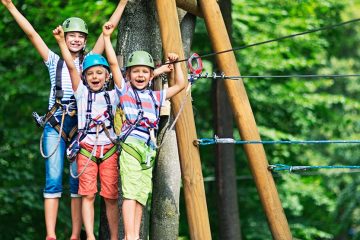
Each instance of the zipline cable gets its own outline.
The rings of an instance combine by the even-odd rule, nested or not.
[[[216,137],[214,138],[206,138],[198,139],[193,142],[195,146],[202,145],[224,144],[279,144],[360,144],[360,140],[237,140],[230,138],[220,138]]]
[[[192,76],[197,80],[198,79],[220,79],[227,80],[227,79],[231,80],[250,79],[271,78],[343,78],[356,77],[360,77],[360,74],[332,74],[334,75],[328,74],[319,74],[321,75],[313,74],[307,74],[303,75],[299,74],[283,75],[254,75],[234,76],[227,76],[223,74],[217,74],[215,73],[211,74],[205,73],[207,74],[200,74]]]
[[[329,25],[314,29],[305,31],[303,32],[293,34],[280,37],[268,40],[242,46],[233,48],[226,50],[215,52],[210,53],[201,55],[194,58],[204,58],[219,54],[227,53],[228,52],[240,50],[248,48],[265,44],[282,40],[292,38],[303,35],[320,31],[327,30],[339,27],[345,25],[354,23],[360,21],[360,18],[356,18],[351,20],[332,25]],[[175,62],[174,63],[180,62],[184,62],[189,60],[189,58],[185,59],[179,60]],[[165,64],[163,65],[167,64],[169,63],[163,63]]]
[[[276,164],[272,165],[269,165],[268,169],[272,171],[287,171],[291,172],[298,171],[302,171],[316,169],[360,169],[360,166],[355,165],[353,166],[343,166],[339,165],[329,166],[293,166],[282,164]]]

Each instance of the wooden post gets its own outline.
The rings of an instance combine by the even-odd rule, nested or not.
[[[200,8],[198,7],[197,0],[176,0],[177,7],[178,7],[198,17],[204,18]]]
[[[282,207],[272,175],[267,168],[268,164],[263,146],[259,144],[246,144],[244,147],[249,163],[267,219],[274,239],[288,240],[292,238],[288,223]],[[235,119],[243,140],[260,140],[260,138],[250,104],[242,81],[225,80],[225,87],[228,94],[230,103],[232,107]],[[220,10],[216,0],[198,0],[201,9],[203,14],[214,52],[217,52],[230,49],[232,48]],[[239,76],[240,74],[235,57],[233,52],[216,55],[217,64],[224,73],[229,76]]]
[[[192,240],[211,240],[211,234],[204,187],[200,157],[198,148],[193,145],[193,141],[197,138],[191,101],[190,97],[187,97],[185,106],[176,124],[176,130],[182,175],[188,222]],[[170,52],[174,52],[178,54],[180,59],[184,59],[184,53],[181,39],[180,28],[175,0],[156,0],[156,5],[159,18],[160,29],[164,53],[165,55]],[[171,98],[172,106],[172,110],[174,115],[178,113],[180,109],[181,102],[185,95],[185,90]],[[183,72],[185,78],[187,75],[185,64],[181,62]],[[173,79],[170,79],[170,86],[173,82]]]

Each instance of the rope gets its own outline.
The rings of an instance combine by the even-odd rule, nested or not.
[[[270,78],[341,78],[356,77],[360,77],[360,74],[319,74],[321,75],[313,74],[307,74],[303,75],[299,74],[283,75],[254,75],[234,76],[227,76],[223,74],[225,73],[218,74],[214,73],[210,74],[207,73],[205,74],[192,75],[195,80],[202,78],[206,78],[208,79],[210,78],[215,79],[219,79],[226,80],[224,79],[234,80],[249,79]]]
[[[177,121],[180,116],[180,115],[184,108],[186,101],[187,98],[190,92],[192,84],[190,83],[189,83],[185,93],[186,93],[181,102],[181,105],[176,117],[175,118],[171,126],[165,132],[160,145],[158,146],[156,145],[156,141],[153,141],[156,149],[160,149],[164,144],[166,139],[167,139],[169,135],[168,132],[173,130]]]
[[[213,138],[206,138],[198,139],[194,141],[194,145],[198,146],[199,145],[204,145],[223,144],[328,144],[332,143],[339,144],[360,144],[360,140],[235,140],[231,138],[219,138],[216,136]]]
[[[60,128],[58,136],[58,140],[56,146],[49,156],[48,154],[47,157],[44,153],[43,148],[43,139],[44,131],[42,134],[40,140],[40,152],[42,156],[42,157],[46,159],[51,157],[57,150],[60,144],[61,139],[62,135],[63,125],[66,111],[64,110],[63,110],[61,122]]]
[[[360,21],[360,18],[356,18],[358,19],[354,19],[336,24],[332,25],[329,25],[314,29],[309,30],[302,32],[297,33],[276,38],[264,41],[251,44],[245,45],[222,51],[214,52],[206,54],[201,55],[197,58],[203,58],[212,56],[218,54],[226,53],[228,52],[240,50],[248,48],[265,44],[282,40],[292,38],[303,35],[320,31],[327,30],[339,27],[345,25],[353,23]],[[188,59],[179,60],[173,63],[188,61],[189,57]]]
[[[282,164],[276,164],[272,165],[269,165],[268,169],[272,171],[287,171],[291,172],[296,171],[302,171],[314,169],[360,169],[360,166],[342,166],[338,165],[332,166],[293,166]]]
[[[73,162],[71,163],[70,164],[70,173],[72,177],[76,179],[80,177],[84,172],[88,166],[91,160],[91,159],[96,153],[98,141],[99,129],[100,125],[97,125],[96,128],[96,135],[95,144],[87,161],[85,165],[84,166],[83,170],[77,175],[74,174],[72,170],[72,166]],[[79,152],[78,154],[80,154]]]

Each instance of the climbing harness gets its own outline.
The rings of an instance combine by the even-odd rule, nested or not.
[[[93,156],[92,153],[83,148],[80,149],[80,154],[91,159],[94,162],[98,164],[99,164],[106,160],[114,154],[117,150],[117,146],[115,144],[111,149],[107,151],[104,155],[99,157],[99,158]]]
[[[132,122],[128,119],[126,119],[127,124],[130,125],[130,128],[126,130],[125,134],[118,139],[119,145],[119,149],[120,153],[123,150],[129,154],[137,160],[140,164],[143,169],[147,169],[151,167],[154,160],[152,159],[151,155],[147,154],[145,162],[141,155],[129,144],[125,143],[127,138],[133,130],[135,130],[137,126],[141,126],[148,129],[148,132],[150,136],[149,140],[146,144],[151,147],[156,145],[155,128],[156,130],[159,122],[160,108],[156,101],[151,90],[149,94],[155,106],[155,113],[157,117],[156,121],[151,122],[148,118],[143,116],[145,111],[143,110],[141,100],[138,93],[136,89],[133,90],[135,96],[138,113],[135,121]],[[141,131],[140,128],[136,130]]]
[[[84,128],[79,130],[78,136],[76,138],[71,144],[67,150],[67,157],[70,162],[70,170],[72,177],[77,178],[81,176],[87,167],[90,161],[93,161],[99,164],[107,159],[113,155],[117,150],[116,143],[116,139],[112,139],[109,132],[108,128],[112,128],[114,123],[114,117],[112,111],[112,107],[109,94],[106,90],[104,93],[104,98],[106,102],[107,106],[107,110],[103,114],[104,118],[93,119],[91,115],[92,111],[92,107],[93,99],[92,94],[97,95],[89,90],[88,94],[86,116],[86,120]],[[98,137],[101,132],[104,132],[111,142],[116,144],[102,156],[98,158],[94,157],[96,153],[98,142]],[[72,163],[75,161],[78,154],[81,154],[89,158],[84,166],[83,170],[77,175],[72,173]],[[80,143],[88,134],[96,134],[95,143],[93,148],[91,152],[88,152],[87,150],[80,147]],[[106,119],[110,120],[110,124],[108,127],[104,124]],[[96,132],[92,132],[89,130],[93,128],[96,127]],[[102,127],[101,131],[98,129]]]
[[[98,141],[99,129],[100,125],[97,125],[96,128],[96,137],[94,146],[89,156],[88,157],[87,161],[84,166],[81,172],[76,175],[73,173],[72,169],[72,165],[74,161],[72,162],[70,162],[70,172],[71,176],[75,179],[79,178],[85,171],[89,164],[93,156],[96,154]],[[76,155],[75,158],[77,155],[76,153]],[[80,145],[78,146],[80,147]],[[80,152],[80,148],[79,149]]]
[[[149,169],[152,165],[153,167],[154,157],[153,159],[149,153],[146,157],[146,160],[144,161],[140,153],[137,151],[130,145],[124,142],[120,141],[120,148],[137,160],[140,164],[143,170]]]
[[[44,116],[40,116],[35,112],[32,114],[37,125],[44,128],[47,122],[57,131],[59,135],[58,140],[56,146],[53,151],[49,154],[45,156],[43,149],[43,139],[44,131],[40,138],[40,152],[42,156],[46,159],[51,157],[57,150],[60,144],[61,136],[65,142],[70,142],[73,137],[77,131],[77,126],[74,126],[70,131],[68,135],[63,131],[63,126],[66,113],[71,117],[75,116],[76,112],[76,104],[75,100],[73,96],[67,101],[62,101],[64,93],[62,89],[62,79],[61,81],[62,73],[62,68],[64,63],[64,59],[59,59],[56,69],[55,85],[54,89],[55,103],[50,109]],[[60,123],[54,115],[58,109],[62,109],[62,115]]]
[[[62,113],[61,125],[58,131],[58,137],[57,144],[56,144],[54,149],[49,155],[45,155],[44,151],[43,150],[43,137],[44,133],[43,132],[40,138],[39,149],[40,147],[40,152],[43,158],[50,158],[57,150],[60,144],[61,140],[64,120],[65,116],[65,112]]]
[[[144,110],[142,109],[142,105],[141,100],[138,93],[136,89],[132,89],[135,96],[137,108],[138,112],[136,120],[132,123],[129,118],[125,120],[130,127],[126,132],[124,135],[119,138],[119,141],[124,142],[125,142],[126,139],[130,134],[137,126],[141,126],[148,129],[150,135],[150,129],[156,129],[158,125],[159,120],[159,116],[160,110],[159,106],[156,102],[154,97],[152,91],[149,91],[149,94],[155,106],[155,113],[157,117],[157,119],[153,122],[152,122],[146,117],[144,117]]]

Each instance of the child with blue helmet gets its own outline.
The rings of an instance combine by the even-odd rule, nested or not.
[[[8,10],[20,27],[26,34],[42,58],[48,68],[50,77],[51,89],[49,100],[49,111],[45,116],[45,121],[40,120],[40,124],[44,124],[44,129],[42,138],[41,151],[45,159],[45,166],[46,172],[44,194],[44,205],[46,229],[46,240],[56,240],[56,235],[55,228],[56,224],[59,202],[63,190],[62,183],[62,178],[66,146],[69,142],[77,129],[77,122],[75,102],[72,97],[73,93],[69,73],[66,65],[57,54],[50,50],[46,44],[30,23],[18,10],[11,0],[1,0],[2,3]],[[65,35],[66,47],[70,52],[72,61],[76,67],[76,71],[80,72],[81,68],[81,64],[85,56],[84,51],[88,33],[88,29],[86,24],[82,19],[75,17],[67,18],[63,23]],[[71,239],[75,240],[80,238],[81,224],[81,199],[78,193],[78,180],[71,177],[70,182],[72,222],[72,230]],[[121,0],[110,19],[113,24],[117,25],[128,0]],[[101,35],[93,49],[93,53],[102,53],[104,49],[103,37]]]
[[[66,46],[63,27],[59,26],[53,32],[54,35],[59,45],[64,59],[68,67],[71,79],[72,86],[76,100],[78,109],[78,127],[79,131],[77,140],[80,146],[80,150],[76,157],[78,169],[79,185],[79,193],[82,197],[82,210],[83,220],[88,240],[95,240],[94,229],[94,207],[95,195],[97,192],[97,177],[99,173],[101,190],[100,194],[104,199],[106,206],[106,213],[109,225],[110,235],[111,240],[118,240],[118,207],[117,203],[118,195],[118,172],[117,168],[118,154],[116,143],[116,138],[113,121],[116,108],[119,103],[119,99],[115,90],[108,91],[107,86],[110,79],[110,68],[108,63],[102,55],[98,54],[90,54],[84,59],[83,66],[83,73],[79,74],[73,61],[69,50]],[[105,26],[114,26],[111,22]],[[105,39],[105,31],[103,33]]]

